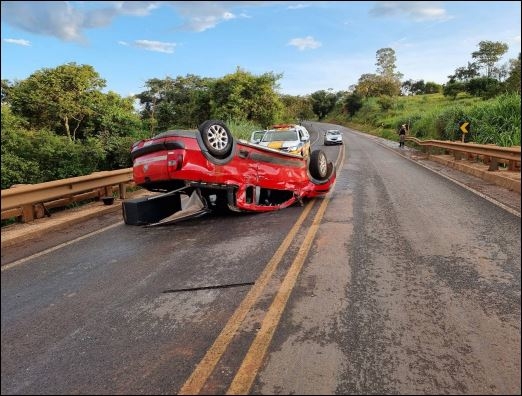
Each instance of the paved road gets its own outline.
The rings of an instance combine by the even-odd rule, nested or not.
[[[123,226],[117,217],[100,224],[95,234],[2,270],[2,394],[171,394],[175,393],[234,394],[520,394],[520,217],[417,164],[398,155],[392,149],[344,128],[346,149],[334,191],[328,197],[270,214],[201,218],[174,226],[151,229]],[[340,147],[323,147],[331,159]],[[315,133],[328,126],[313,124]]]
[[[254,394],[520,394],[520,218],[438,175],[400,157],[362,137],[346,130],[348,155],[307,264],[271,346],[269,357],[253,388]]]

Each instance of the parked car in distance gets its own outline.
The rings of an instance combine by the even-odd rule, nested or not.
[[[171,130],[133,144],[130,155],[133,162],[133,180],[136,185],[160,194],[139,202],[124,201],[123,214],[126,224],[141,225],[145,223],[168,223],[180,213],[188,211],[190,215],[224,209],[239,212],[247,211],[256,212],[276,211],[307,199],[325,195],[332,187],[336,178],[335,166],[321,149],[313,150],[310,156],[303,156],[234,138],[225,123],[219,120],[208,120],[201,124],[197,130]],[[189,195],[193,210],[184,209],[179,198],[180,193]],[[286,133],[287,131],[267,131],[266,133]],[[171,205],[173,214],[166,213]]]
[[[324,137],[324,145],[343,144],[343,139],[342,134],[339,130],[335,129],[330,129],[325,132]]]

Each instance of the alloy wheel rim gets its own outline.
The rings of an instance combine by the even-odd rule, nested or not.
[[[210,127],[207,133],[208,140],[211,146],[216,149],[221,150],[225,148],[228,143],[228,136],[225,129],[223,127],[216,125]]]

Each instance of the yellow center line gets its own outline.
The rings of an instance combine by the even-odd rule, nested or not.
[[[221,332],[191,375],[183,385],[178,393],[180,395],[194,395],[199,393],[225,351],[248,312],[257,301],[263,290],[278,266],[302,224],[313,207],[315,200],[311,200],[306,206],[304,210],[257,280],[239,306],[230,318]]]
[[[244,395],[248,394],[255,378],[263,361],[287,302],[303,266],[321,222],[330,199],[331,192],[324,199],[307,233],[304,241],[284,279],[264,319],[261,327],[249,349],[226,394],[229,395]],[[344,163],[345,151],[345,145],[343,144],[336,166],[339,170],[340,165]],[[330,191],[334,190],[335,184]],[[340,169],[337,175],[340,176]]]
[[[229,395],[246,395],[249,391],[265,355],[279,321],[286,305],[288,299],[307,256],[329,201],[329,197],[325,197],[317,213],[301,247],[296,257],[284,279],[264,319],[261,327],[249,349],[226,394]]]

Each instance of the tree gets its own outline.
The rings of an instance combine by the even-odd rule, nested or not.
[[[317,116],[318,120],[322,120],[335,106],[337,100],[337,96],[334,93],[325,91],[326,90],[322,90],[312,93],[310,96],[312,103],[312,108],[315,115]]]
[[[411,79],[402,82],[401,87],[401,92],[406,95],[413,94],[412,85],[413,87],[414,81]]]
[[[460,67],[456,69],[454,74],[448,76],[449,81],[444,88],[443,92],[445,96],[451,96],[455,99],[459,92],[467,92],[475,96],[479,96],[483,98],[489,98],[493,97],[501,92],[501,88],[500,81],[505,78],[508,72],[506,67],[497,67],[496,62],[507,52],[508,48],[507,44],[499,42],[485,41],[479,43],[479,50],[472,53],[472,58],[477,60],[474,62],[468,62],[467,67]],[[482,77],[479,70],[485,68],[486,73]]]
[[[416,81],[412,84],[411,90],[412,88],[412,93],[415,94],[419,95],[420,94],[424,94],[426,89],[426,85],[423,79]]]
[[[479,50],[472,53],[472,58],[477,59],[477,63],[482,66],[486,68],[486,77],[491,77],[494,70],[495,64],[507,51],[509,47],[507,44],[500,42],[486,41],[482,41],[478,43],[479,47]]]
[[[230,74],[216,80],[212,86],[210,106],[211,110],[211,116],[225,121],[233,119],[250,121],[262,125],[270,125],[274,120],[279,118],[282,110],[282,103],[276,91],[278,87],[277,82],[282,76],[281,74],[267,73],[257,76],[243,70],[238,67],[235,73]]]
[[[372,96],[377,96],[373,94],[378,90],[379,81],[376,74],[367,73],[360,76],[354,92],[365,98]]]
[[[407,94],[410,93],[415,95],[424,94],[431,94],[441,92],[442,86],[434,82],[426,82],[426,83],[422,80],[415,81],[410,79],[402,83],[401,87],[403,92]]]
[[[139,99],[140,103],[143,107],[141,114],[143,118],[148,120],[150,131],[150,135],[153,136],[158,122],[156,119],[156,115],[157,109],[161,103],[165,100],[167,91],[173,88],[174,82],[172,78],[168,77],[162,80],[157,78],[147,80],[145,84],[147,90],[136,95],[136,98]]]
[[[456,99],[458,93],[467,91],[466,90],[466,88],[465,83],[458,81],[451,81],[444,85],[443,90],[443,94],[444,96],[448,96],[454,99]]]
[[[124,98],[111,90],[106,94],[99,92],[93,93],[92,102],[92,114],[86,122],[83,138],[90,135],[101,135],[132,136],[142,129],[143,125],[139,115],[134,108],[134,97],[128,97]]]
[[[70,141],[75,141],[78,130],[85,118],[93,112],[92,106],[95,93],[105,87],[106,82],[98,74],[91,65],[78,65],[73,62],[52,69],[44,68],[34,73],[26,79],[14,85],[10,91],[12,108],[14,113],[22,116],[29,120],[34,128],[48,128],[56,132],[64,132]]]
[[[356,93],[352,93],[347,96],[346,97],[344,101],[344,107],[343,105],[344,110],[348,113],[350,117],[352,117],[362,108],[363,104],[363,97]]]
[[[521,54],[520,52],[517,59],[511,59],[509,63],[509,75],[505,82],[506,90],[510,92],[518,93],[520,96],[521,90]]]
[[[2,79],[1,82],[1,102],[2,104],[7,103],[9,102],[10,94],[13,85],[10,81],[6,79]]]
[[[469,61],[467,67],[460,67],[455,70],[455,74],[447,77],[452,81],[468,81],[481,75],[479,72],[480,66],[476,63],[470,63]]]
[[[2,190],[10,187],[15,184],[37,183],[41,181],[41,173],[39,165],[35,158],[23,158],[22,153],[30,149],[30,145],[25,138],[25,132],[28,127],[27,123],[23,118],[12,113],[9,106],[3,105],[1,107],[1,145],[0,143],[1,154],[0,158],[1,162],[1,178],[0,178]]]
[[[314,113],[312,108],[312,104],[311,100],[309,96],[303,96],[281,95],[280,99],[283,105],[281,117],[281,122],[291,122],[298,120],[308,120],[314,118]]]
[[[179,76],[174,79],[167,77],[163,80],[157,79],[151,79],[146,82],[148,90],[141,93],[136,96],[143,107],[142,115],[149,120],[151,135],[153,135],[155,129],[164,130],[172,128],[196,128],[202,121],[210,117],[210,92],[214,79],[208,78],[203,78],[188,73],[186,76]]]
[[[442,91],[442,87],[441,85],[434,82],[426,82],[425,87],[425,93],[427,94],[431,94],[438,93]]]
[[[392,48],[383,48],[378,50],[376,54],[377,60],[377,74],[366,73],[361,76],[355,89],[358,94],[364,97],[375,97],[383,95],[388,96],[396,96],[400,94],[401,90],[401,84],[400,80],[403,76],[400,72],[395,72],[396,65],[395,64],[396,59],[395,52]]]
[[[377,60],[376,64],[377,68],[377,73],[382,76],[388,77],[388,78],[400,80],[404,76],[400,73],[395,71],[396,67],[395,63],[396,59],[395,51],[391,48],[380,48],[376,53]]]
[[[465,84],[466,90],[469,94],[486,99],[493,98],[501,93],[501,83],[497,80],[493,78],[484,77],[480,77],[471,80]]]
[[[396,96],[400,94],[401,84],[399,80],[395,78],[392,78],[375,74],[363,74],[359,79],[355,91],[356,92],[363,97],[377,97],[383,95],[392,96]]]

